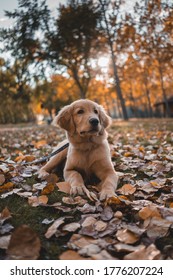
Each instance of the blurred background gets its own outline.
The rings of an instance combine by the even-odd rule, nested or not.
[[[121,118],[125,120],[133,118],[173,117],[173,0],[95,0],[91,1],[73,0],[66,1],[48,0],[0,0],[0,124],[28,122],[45,122],[50,123],[54,115],[65,105],[79,98],[89,98],[103,105],[113,118]]]

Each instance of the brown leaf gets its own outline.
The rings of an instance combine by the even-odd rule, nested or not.
[[[42,195],[40,196],[32,196],[28,198],[28,201],[29,205],[34,206],[32,207],[36,207],[43,204],[44,205],[45,203],[46,205],[48,201],[48,197],[46,195]]]
[[[1,186],[0,187],[0,192],[3,192],[7,190],[12,189],[14,185],[14,183],[10,182],[9,182]]]
[[[40,241],[40,240],[37,235],[31,228],[26,225],[23,225],[19,227],[13,232],[7,251],[8,257],[8,259],[15,260],[33,260],[38,259],[41,246]]]
[[[47,183],[49,183],[56,184],[59,178],[58,177],[56,174],[50,174],[46,177],[45,181],[46,179]]]
[[[161,216],[157,208],[156,207],[151,205],[151,207],[149,204],[149,206],[142,208],[139,212],[139,217],[144,220],[145,220],[152,217],[156,217],[161,218]]]
[[[61,260],[86,260],[90,258],[85,258],[79,255],[76,251],[72,250],[68,250],[64,252],[59,256],[60,261]]]
[[[71,197],[63,197],[62,199],[63,203],[73,205],[78,205],[82,206],[86,204],[87,201],[79,196],[73,198]]]
[[[117,231],[116,236],[118,240],[126,244],[132,244],[136,243],[139,239],[139,236],[126,229],[121,229]]]
[[[50,226],[45,234],[45,237],[49,239],[51,237],[55,234],[60,225],[64,223],[64,219],[66,218],[62,217],[54,221],[54,223]]]
[[[90,259],[97,260],[116,260],[116,258],[110,255],[106,250],[103,250],[99,252],[100,253],[94,254],[90,257],[92,258]]]
[[[97,221],[94,226],[96,231],[100,232],[105,230],[107,226],[107,223],[106,223],[102,221]]]
[[[66,224],[62,229],[63,231],[74,232],[78,229],[80,228],[80,224],[78,223],[72,222],[74,223]]]
[[[11,235],[7,235],[0,237],[0,248],[3,249],[7,249],[8,248],[11,237]]]
[[[68,243],[69,248],[73,249],[74,250],[78,250],[90,244],[96,244],[97,242],[97,240],[91,237],[81,236],[83,235],[77,234],[73,234],[71,238]]]
[[[146,248],[147,247],[142,248],[142,247],[136,250],[136,251],[129,254],[124,257],[124,260],[159,260],[161,258],[161,254],[159,250],[156,248],[154,244],[151,244],[150,246]]]
[[[41,192],[42,195],[46,195],[52,193],[54,190],[54,184],[52,183],[47,183],[49,184],[45,187],[44,188]]]
[[[8,208],[6,206],[0,214],[0,224],[2,225],[4,222],[5,221],[10,218],[11,218],[11,214]]]
[[[155,217],[153,217],[150,221],[147,227],[147,236],[153,240],[154,239],[162,237],[166,235],[169,229],[172,224],[172,222],[168,221],[167,220]]]
[[[2,185],[5,181],[5,176],[2,174],[0,174],[0,185]]]
[[[117,252],[135,252],[136,250],[140,250],[146,247],[143,245],[134,246],[122,243],[117,243],[119,244],[115,244],[114,247]]]
[[[127,184],[123,185],[119,190],[118,188],[118,192],[124,195],[128,195],[132,194],[136,191],[136,187],[135,187],[130,184]]]
[[[60,182],[56,184],[60,191],[65,193],[70,194],[70,191],[71,187],[69,183],[67,182]]]

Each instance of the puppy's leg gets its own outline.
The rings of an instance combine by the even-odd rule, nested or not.
[[[68,148],[66,148],[66,149],[62,151],[54,156],[39,170],[38,175],[39,173],[39,178],[43,178],[47,177],[52,170],[57,166],[63,162],[63,159],[64,161],[67,155],[67,152]]]
[[[100,196],[100,200],[104,200],[111,197],[115,196],[115,191],[117,187],[118,181],[118,176],[113,168],[107,169],[107,170],[105,169],[101,170],[101,167],[99,172],[97,172],[97,175],[101,181],[101,185],[100,183],[101,189]]]
[[[90,192],[89,191],[85,186],[84,183],[83,179],[81,175],[81,174],[74,170],[66,170],[65,169],[64,174],[65,181],[69,182],[69,183],[71,186],[70,194],[74,196],[78,194],[78,195],[82,195],[86,194],[89,199],[94,200],[96,199],[95,195]]]

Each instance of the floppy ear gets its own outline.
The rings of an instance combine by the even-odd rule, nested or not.
[[[56,117],[54,119],[52,123],[53,125],[57,125],[57,124],[62,128],[69,132],[73,132],[75,129],[75,128],[72,115],[72,106],[70,105],[65,106],[63,109],[62,108]]]
[[[111,119],[107,114],[102,106],[99,106],[99,114],[101,123],[105,129],[107,127],[111,124]]]

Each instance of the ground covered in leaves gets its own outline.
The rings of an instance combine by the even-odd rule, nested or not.
[[[64,139],[64,133],[60,129],[49,126],[13,126],[6,127],[0,126],[0,243],[0,259],[126,259],[173,259],[173,124],[172,120],[135,120],[127,122],[114,121],[109,130],[109,140],[112,158],[115,168],[119,173],[120,178],[117,196],[103,203],[98,200],[90,201],[85,197],[70,198],[68,184],[63,182],[62,171],[50,175],[46,180],[39,180],[37,172],[41,165],[31,164],[32,161],[50,153],[57,143]],[[97,189],[93,186],[87,186],[97,195]]]

